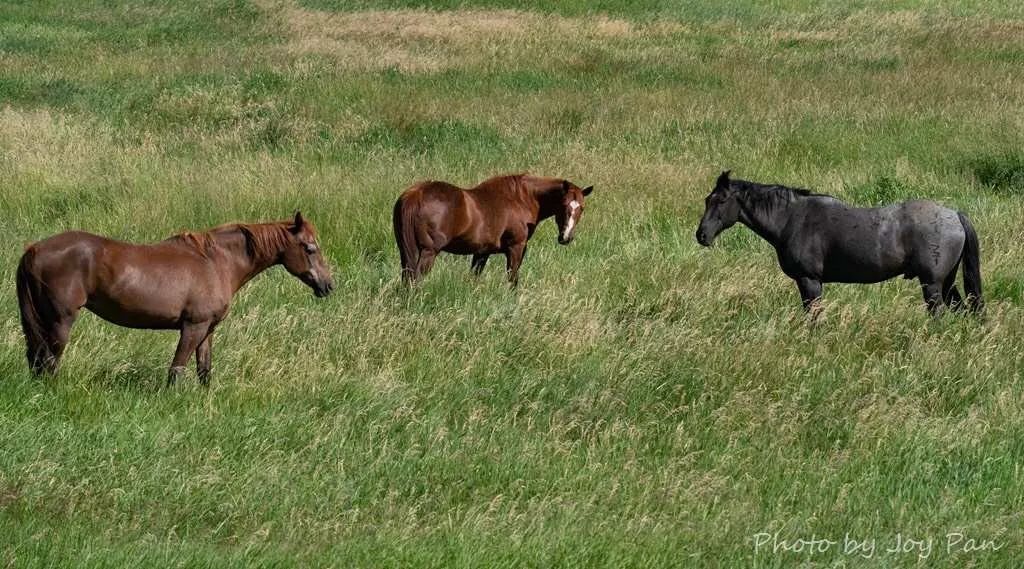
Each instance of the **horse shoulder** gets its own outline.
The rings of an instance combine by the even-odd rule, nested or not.
[[[510,246],[528,239],[530,232],[527,226],[527,217],[524,213],[527,209],[518,193],[504,187],[484,186],[466,192],[467,200],[470,204],[467,209],[471,209],[470,222],[476,246],[482,250],[497,251],[506,249]]]
[[[792,213],[788,222],[783,229],[782,237],[774,244],[780,266],[785,274],[791,278],[810,277],[820,278],[824,267],[824,259],[832,237],[830,219],[840,211],[834,204],[815,200],[805,202],[797,210]]]
[[[226,315],[234,292],[231,253],[219,245],[212,243],[204,250],[189,247],[177,248],[165,248],[161,257],[166,266],[171,267],[181,276],[181,284],[185,285],[185,305],[182,310],[182,314],[197,321],[213,320],[218,321]]]

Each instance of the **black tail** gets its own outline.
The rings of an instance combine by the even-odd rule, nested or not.
[[[50,347],[50,341],[44,322],[54,311],[49,299],[45,296],[42,283],[31,269],[36,255],[31,246],[23,255],[19,263],[16,275],[16,285],[22,326],[26,341],[26,356],[32,372],[38,375],[44,372],[55,358]]]
[[[982,284],[980,270],[980,251],[978,237],[971,223],[963,213],[958,212],[959,218],[964,228],[966,237],[964,247],[962,260],[963,264],[963,274],[966,300],[970,309],[975,312],[983,311],[984,305],[982,294]]]
[[[403,195],[396,201],[393,211],[393,224],[394,232],[401,259],[403,281],[408,282],[415,276],[415,269],[419,261],[419,250],[415,235],[414,217],[416,213],[414,203]]]

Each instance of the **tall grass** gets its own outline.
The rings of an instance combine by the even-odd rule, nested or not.
[[[31,2],[0,5],[0,281],[0,563],[12,566],[700,566],[1015,567],[1022,554],[1024,258],[1020,243],[1024,14],[1017,3],[857,2],[838,9],[810,3],[567,3],[424,2],[227,1],[205,2]],[[77,322],[60,376],[42,382],[28,376],[12,280],[22,244],[74,227],[138,242],[230,221],[284,218],[299,208],[319,226],[339,289],[322,302],[283,271],[272,271],[246,287],[215,336],[213,388],[204,392],[191,378],[172,391],[159,390],[176,340],[172,334],[124,330],[85,313]],[[812,327],[768,245],[745,229],[730,230],[713,250],[700,250],[692,235],[715,176],[730,167],[738,177],[809,187],[864,206],[914,197],[936,199],[969,214],[981,238],[988,316],[927,318],[915,282],[898,280],[871,286],[826,286],[824,316]],[[559,247],[549,222],[534,235],[517,292],[505,287],[499,258],[478,279],[470,276],[468,258],[442,257],[422,287],[401,288],[389,210],[401,189],[425,177],[470,185],[494,173],[525,170],[596,185],[573,246]],[[765,531],[781,538],[878,539],[872,558],[755,549],[755,536]],[[897,534],[937,540],[929,558],[883,552]],[[998,551],[946,550],[950,531],[998,544]]]

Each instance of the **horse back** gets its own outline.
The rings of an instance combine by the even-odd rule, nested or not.
[[[417,184],[405,191],[399,199],[399,203],[408,213],[408,217],[414,224],[422,229],[427,226],[436,230],[449,232],[453,225],[460,225],[468,210],[466,202],[465,190],[449,183],[436,181],[428,181]]]
[[[105,248],[115,241],[105,237],[81,231],[68,231],[45,238],[28,246],[25,251],[31,254],[32,265],[30,269],[45,280],[62,280],[73,276],[91,273],[95,266],[96,260]]]
[[[408,213],[407,217],[413,225],[419,245],[458,254],[500,251],[513,219],[526,218],[528,214],[514,187],[496,180],[487,182],[471,189],[464,189],[445,182],[433,181],[420,183],[406,190],[399,200],[400,207]]]
[[[86,307],[105,319],[120,325],[139,328],[173,328],[178,324],[183,312],[193,306],[205,312],[220,312],[231,298],[214,259],[207,256],[186,240],[175,238],[152,244],[133,244],[79,231],[72,231],[53,236],[31,245],[32,270],[50,288],[65,297],[66,303]]]
[[[834,200],[813,205],[806,213],[804,229],[796,242],[817,245],[795,247],[803,256],[799,261],[802,266],[815,267],[825,282],[877,282],[900,275],[906,278],[943,274],[958,261],[963,244],[964,232],[956,212],[931,201],[916,200],[875,208],[855,208]]]

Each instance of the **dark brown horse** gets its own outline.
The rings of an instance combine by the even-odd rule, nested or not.
[[[208,385],[211,363],[211,335],[227,312],[232,298],[242,285],[269,267],[279,264],[314,290],[318,297],[326,296],[333,288],[332,278],[320,252],[315,227],[297,212],[293,220],[256,224],[226,224],[201,233],[184,233],[154,244],[142,245],[130,244],[79,231],[58,234],[28,246],[17,269],[17,291],[30,368],[37,374],[56,372],[72,326],[83,306],[109,322],[130,328],[180,330],[180,338],[169,370],[168,385],[175,383],[194,351],[199,380]]]
[[[406,190],[396,202],[393,212],[394,231],[401,258],[402,276],[405,282],[416,281],[429,272],[438,253],[442,251],[462,255],[472,255],[471,270],[476,274],[482,273],[490,254],[505,254],[508,278],[514,287],[518,282],[518,272],[525,255],[528,241],[541,221],[554,215],[558,228],[558,243],[565,245],[573,240],[576,227],[584,209],[584,197],[593,192],[593,187],[581,188],[566,180],[521,174],[490,178],[471,189],[463,189],[445,182],[431,181],[419,183]]]

